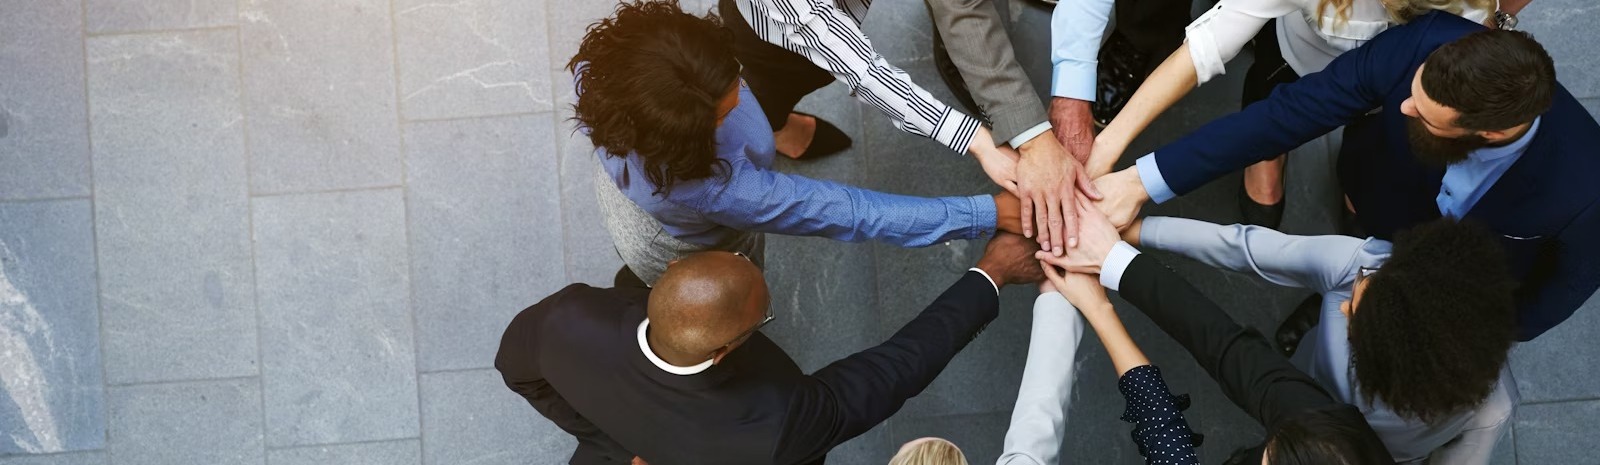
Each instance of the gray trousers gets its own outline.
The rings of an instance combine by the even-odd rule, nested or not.
[[[687,243],[667,233],[661,223],[623,194],[602,167],[596,166],[593,183],[604,224],[613,239],[615,250],[626,266],[648,285],[653,285],[662,276],[669,262],[696,252],[715,250],[744,253],[759,267],[764,267],[764,233],[741,231],[713,246],[704,246]]]

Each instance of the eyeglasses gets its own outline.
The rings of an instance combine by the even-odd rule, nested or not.
[[[1359,268],[1358,273],[1354,281],[1352,289],[1362,286],[1362,283],[1368,279],[1378,271],[1379,267],[1366,267],[1364,266]]]

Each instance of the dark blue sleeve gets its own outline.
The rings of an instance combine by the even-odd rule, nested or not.
[[[1201,443],[1201,436],[1191,431],[1182,413],[1189,405],[1189,396],[1175,396],[1171,394],[1158,369],[1150,365],[1143,365],[1128,371],[1119,379],[1118,388],[1128,402],[1121,419],[1136,425],[1132,436],[1147,464],[1200,464],[1194,449]]]
[[[1236,171],[1256,162],[1284,153],[1325,134],[1386,103],[1385,96],[1398,86],[1408,85],[1416,68],[1434,48],[1435,39],[1454,34],[1459,27],[1450,27],[1448,32],[1434,30],[1436,16],[1424,16],[1407,25],[1394,27],[1378,35],[1369,42],[1334,59],[1323,71],[1309,74],[1292,83],[1277,86],[1268,98],[1207,124],[1194,132],[1155,151],[1154,157],[1162,177],[1173,192],[1183,195],[1222,175]]]
[[[1600,201],[1596,201],[1579,214],[1557,237],[1556,261],[1549,270],[1543,273],[1546,277],[1527,283],[1517,293],[1519,341],[1529,341],[1566,320],[1592,296],[1600,286],[1600,241],[1595,240],[1600,237]]]

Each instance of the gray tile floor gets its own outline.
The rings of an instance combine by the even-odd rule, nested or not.
[[[610,11],[611,1],[423,0],[0,0],[0,433],[0,464],[561,464],[574,443],[502,386],[490,363],[501,329],[515,312],[570,282],[607,283],[618,263],[595,213],[590,145],[570,131],[566,64],[587,24]],[[778,320],[768,331],[808,370],[882,340],[975,260],[982,244],[957,242],[918,249],[775,236],[768,247]],[[978,464],[997,457],[1026,352],[1031,290],[1007,289],[1003,316],[897,417],[834,452],[833,464],[883,464],[898,443],[927,434],[951,438]],[[1512,362],[1525,403],[1496,463],[1592,463],[1600,403],[1592,367],[1600,361],[1600,301],[1594,299],[1565,325],[1517,349]],[[807,99],[802,107],[842,125],[857,141],[852,154],[779,169],[905,194],[942,195],[992,191],[976,164],[894,129],[835,85]],[[1208,438],[1201,454],[1209,464],[1262,435],[1175,344],[1135,312],[1125,313],[1129,327],[1176,388],[1196,396],[1190,420]],[[1068,463],[1137,463],[1105,353],[1088,337],[1064,454]],[[1592,52],[1600,11],[1591,0],[1536,0],[1521,17],[1554,54],[1562,81],[1592,109],[1600,110],[1600,56]],[[947,95],[932,70],[927,13],[917,0],[878,0],[865,26],[885,55],[939,95]],[[1173,258],[1172,264],[1242,320],[1266,328],[1302,294]],[[1328,181],[1330,138],[1309,144],[1291,155],[1289,232],[1330,231],[1335,195]],[[1235,108],[1245,59],[1158,121],[1134,147],[1146,150]],[[1234,176],[1150,212],[1231,223]],[[1011,14],[1020,58],[1041,85],[1045,80],[1047,15],[1031,6]],[[715,0],[684,0],[689,8],[706,11]]]

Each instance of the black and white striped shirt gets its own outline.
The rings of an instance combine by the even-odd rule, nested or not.
[[[856,97],[880,110],[903,131],[936,140],[958,153],[965,153],[971,139],[980,126],[979,121],[938,100],[913,82],[907,73],[891,64],[875,50],[859,26],[872,0],[738,0],[743,14],[758,37],[803,56],[847,85]]]

